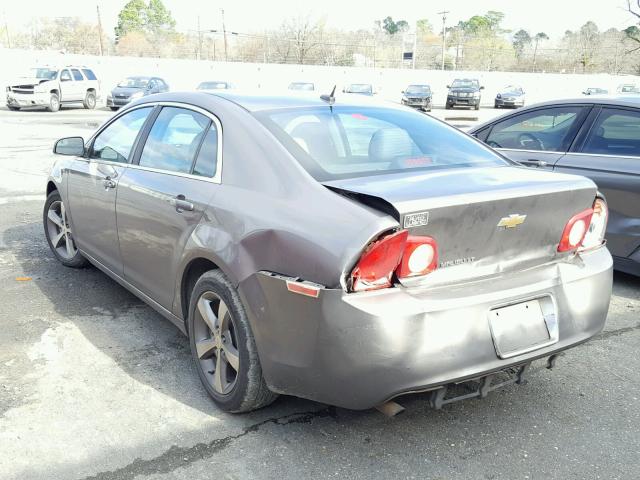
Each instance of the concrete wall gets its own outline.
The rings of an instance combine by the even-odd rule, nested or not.
[[[162,76],[170,85],[172,90],[182,90],[193,89],[202,80],[228,80],[241,89],[261,89],[267,91],[284,90],[291,81],[314,81],[321,92],[328,92],[336,84],[339,90],[347,83],[372,83],[376,86],[379,96],[385,99],[398,101],[402,90],[410,83],[426,83],[431,84],[436,104],[443,104],[446,96],[446,87],[455,77],[476,77],[484,84],[483,104],[491,105],[497,91],[509,84],[519,84],[526,90],[528,103],[558,98],[579,96],[581,91],[588,87],[603,87],[614,93],[619,83],[640,83],[640,76],[618,76],[603,74],[554,74],[499,72],[454,72],[434,70],[384,69],[268,64],[213,62],[207,61],[126,57],[104,57],[62,54],[58,52],[0,49],[0,81],[4,86],[23,73],[31,66],[44,64],[55,65],[81,64],[94,68],[102,81],[103,95],[124,76],[144,74]]]

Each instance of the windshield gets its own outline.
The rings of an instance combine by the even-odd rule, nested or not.
[[[43,79],[52,80],[57,77],[57,70],[53,70],[49,68],[33,68],[29,71],[31,71],[31,76],[32,76],[38,79]]]
[[[372,86],[369,84],[351,84],[347,90],[348,92],[353,93],[371,93],[372,91]]]
[[[503,93],[518,95],[522,92],[522,89],[520,87],[511,85],[512,86],[508,86],[503,89]]]
[[[458,79],[453,81],[452,88],[478,88],[480,83],[476,80],[472,80],[464,79],[462,80]]]
[[[425,115],[382,107],[334,107],[330,109],[326,107],[302,108],[260,112],[255,115],[281,142],[309,173],[319,181],[392,173],[409,169],[422,170],[484,166],[507,165],[506,161],[478,142],[456,129]]]
[[[290,90],[314,91],[314,84],[312,83],[291,83],[289,86],[289,90]]]
[[[406,89],[405,93],[410,94],[425,94],[430,93],[430,87],[427,85],[411,85]]]
[[[117,86],[119,87],[140,88],[145,88],[149,82],[149,78],[139,77],[128,77],[120,82]]]
[[[230,88],[226,82],[218,82],[213,81],[209,82],[202,82],[198,87],[198,89],[205,90],[226,89]]]

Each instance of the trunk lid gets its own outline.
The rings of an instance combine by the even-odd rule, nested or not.
[[[325,186],[368,205],[391,214],[413,235],[429,235],[438,242],[439,269],[422,279],[403,282],[408,284],[425,281],[434,282],[452,279],[481,277],[531,267],[567,257],[556,250],[567,221],[575,214],[591,207],[596,194],[596,185],[588,178],[516,167],[506,167],[450,169],[423,173],[410,172],[339,180],[324,182]]]

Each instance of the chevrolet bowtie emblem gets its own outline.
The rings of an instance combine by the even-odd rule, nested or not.
[[[506,229],[513,228],[525,222],[527,215],[513,214],[502,218],[497,225],[497,227],[502,227]]]

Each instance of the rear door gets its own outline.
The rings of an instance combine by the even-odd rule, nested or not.
[[[71,69],[71,72],[73,80],[71,86],[73,93],[73,97],[68,99],[76,101],[84,100],[86,92],[86,85],[85,80],[82,74],[79,69]]]
[[[117,202],[118,230],[125,277],[129,282],[169,311],[172,307],[178,263],[185,245],[201,218],[206,207],[216,192],[220,177],[219,164],[220,159],[219,138],[221,128],[217,119],[204,111],[193,107],[163,106],[156,118],[144,143],[139,146],[134,164],[125,173],[120,181]]]
[[[628,257],[640,248],[640,109],[606,106],[596,112],[595,119],[589,130],[582,135],[576,148],[558,161],[555,171],[584,175],[591,178],[606,197],[610,212],[607,233],[608,246],[613,255],[620,257]]]
[[[76,158],[68,176],[68,192],[74,240],[80,249],[116,273],[122,276],[122,268],[116,224],[116,197],[118,185],[132,156],[138,138],[145,122],[153,107],[145,107],[130,111],[118,117],[101,130],[90,143],[87,158]]]
[[[551,169],[556,162],[567,152],[591,107],[580,105],[560,105],[562,106],[542,107],[511,115],[498,122],[491,127],[483,141],[499,151],[509,158],[526,166]]]

